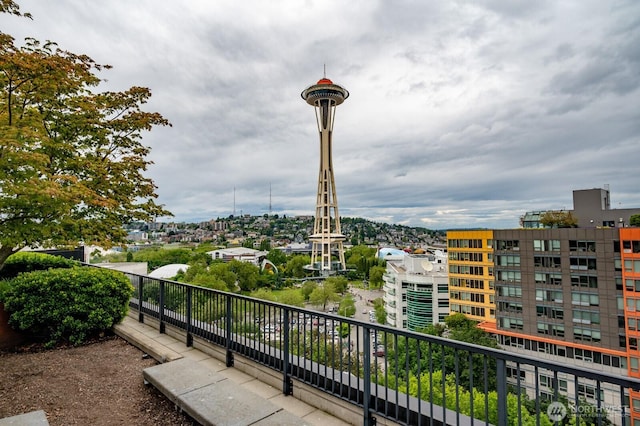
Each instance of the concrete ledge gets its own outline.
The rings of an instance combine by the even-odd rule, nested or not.
[[[159,344],[152,338],[144,334],[129,327],[126,327],[121,324],[118,324],[113,327],[115,334],[137,347],[144,352],[148,354],[161,363],[172,361],[182,358],[182,355],[168,348],[164,345]]]
[[[179,396],[221,381],[227,378],[218,374],[190,359],[183,358],[167,364],[163,364],[147,368],[143,370],[143,376],[145,381],[150,383],[164,394],[168,399],[177,404]]]
[[[341,419],[349,424],[357,425],[363,423],[363,412],[361,407],[324,392],[293,378],[294,385],[293,392],[293,397],[319,410],[323,411]],[[234,369],[242,372],[277,389],[281,389],[283,380],[282,374],[270,368],[235,353]],[[222,362],[226,360],[225,348],[194,335],[193,340],[193,348],[201,351]],[[186,331],[166,325],[166,334],[182,342],[186,341]],[[378,426],[397,426],[398,423],[380,416],[376,416]],[[145,317],[145,324],[156,329],[160,324],[155,318]]]
[[[49,424],[44,411],[41,410],[31,412],[15,416],[0,419],[0,426],[48,426]]]
[[[220,374],[214,372],[205,366],[192,359],[184,358],[178,360],[147,368],[143,372],[144,379],[156,387],[169,399],[174,402],[177,406],[202,425],[222,426],[241,425],[305,425],[302,419],[284,411],[279,407]]]

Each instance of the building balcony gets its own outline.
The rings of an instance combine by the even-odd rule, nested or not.
[[[194,348],[213,354],[229,369],[250,369],[255,378],[269,378],[269,385],[280,389],[284,396],[303,399],[310,404],[318,403],[346,423],[368,425],[381,424],[489,424],[502,426],[509,424],[547,424],[561,414],[571,417],[588,409],[595,410],[614,424],[631,424],[629,392],[640,391],[640,380],[623,376],[457,341],[238,295],[129,273],[129,279],[136,289],[130,304],[131,314],[141,323],[150,325],[159,332],[179,339],[186,348]],[[589,406],[573,394],[559,401],[556,396],[563,391],[556,388],[548,394],[534,375],[544,371],[549,377],[561,377],[575,389],[604,390],[603,399]],[[527,406],[536,406],[535,400],[544,392],[556,400],[554,411],[540,410],[528,411]],[[525,405],[526,398],[535,402]]]

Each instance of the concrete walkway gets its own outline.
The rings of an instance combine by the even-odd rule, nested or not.
[[[49,424],[47,420],[46,414],[43,410],[39,410],[15,416],[0,419],[0,426],[48,426]]]
[[[201,424],[222,425],[240,425],[297,424],[313,426],[337,426],[350,424],[335,416],[311,406],[292,396],[285,396],[281,390],[264,383],[233,367],[227,367],[225,363],[166,334],[160,334],[157,330],[130,317],[126,317],[123,322],[115,327],[115,333],[163,364],[146,369],[144,375],[146,380],[161,390],[182,409],[188,413],[191,408],[201,414],[189,414]],[[173,365],[167,365],[177,360],[182,360]],[[191,376],[194,380],[181,380]],[[200,377],[200,382],[196,383],[196,377]]]

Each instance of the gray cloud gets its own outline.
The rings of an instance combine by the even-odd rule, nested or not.
[[[328,77],[349,89],[351,97],[338,108],[334,137],[334,166],[341,215],[432,228],[461,227],[514,227],[525,210],[571,207],[571,190],[611,185],[613,206],[640,206],[638,159],[640,155],[640,3],[632,0],[609,3],[592,0],[548,2],[486,0],[445,2],[320,1],[244,2],[113,1],[105,3],[36,0],[20,6],[34,15],[33,21],[0,15],[0,28],[19,39],[27,36],[58,41],[61,47],[115,66],[104,74],[104,90],[122,90],[134,85],[150,86],[153,96],[147,108],[161,112],[174,126],[151,131],[144,140],[152,149],[149,175],[158,185],[159,200],[182,221],[200,221],[242,212],[261,215],[269,211],[280,214],[313,214],[318,167],[318,138],[313,110],[300,99],[300,91],[322,77],[325,63]]]

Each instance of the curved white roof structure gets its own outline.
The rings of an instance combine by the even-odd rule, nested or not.
[[[388,256],[404,256],[408,254],[404,251],[399,249],[394,248],[390,248],[386,247],[388,248],[380,248],[378,251],[378,258],[383,259],[384,259]]]
[[[170,264],[161,267],[154,270],[149,273],[149,277],[158,278],[172,278],[176,276],[180,270],[185,271],[190,267],[186,264]]]

